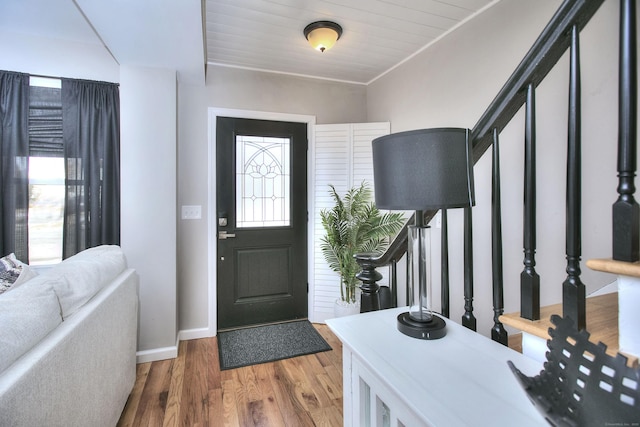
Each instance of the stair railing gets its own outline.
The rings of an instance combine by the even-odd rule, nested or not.
[[[567,152],[566,247],[567,277],[563,284],[563,314],[571,316],[581,330],[586,327],[585,287],[580,278],[581,236],[581,100],[579,34],[605,0],[565,0],[540,35],[532,47],[472,129],[473,153],[474,164],[492,146],[492,257],[494,325],[491,332],[492,339],[507,345],[507,334],[499,319],[503,311],[502,246],[500,200],[500,179],[499,134],[525,104],[525,149],[523,261],[524,266],[521,276],[521,316],[532,321],[540,318],[540,278],[535,269],[536,235],[536,179],[535,90],[566,50],[570,48],[569,113]],[[619,121],[618,156],[618,199],[612,207],[613,225],[613,259],[635,262],[640,259],[638,247],[640,240],[640,211],[635,200],[637,78],[636,59],[635,0],[620,0]],[[473,278],[471,208],[466,208],[464,218],[464,310],[461,324],[476,331],[476,320],[473,313]],[[355,255],[363,270],[358,276],[375,277],[375,268],[396,263],[405,255],[407,246],[406,228],[399,233],[385,253],[377,257],[366,254]],[[449,299],[446,211],[442,211],[442,314],[449,317]],[[374,282],[369,281],[363,291],[364,298],[374,298],[378,288]],[[425,223],[429,222],[437,212],[425,211]],[[398,282],[392,277],[392,287]]]

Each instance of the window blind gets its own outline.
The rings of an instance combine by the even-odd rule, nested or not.
[[[30,156],[54,157],[64,157],[62,122],[62,112],[61,89],[57,88],[34,86],[30,86],[29,113],[29,150]]]

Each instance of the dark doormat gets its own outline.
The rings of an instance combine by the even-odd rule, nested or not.
[[[331,350],[331,348],[308,320],[297,321],[240,329],[218,333],[218,342],[220,369],[223,370],[280,360],[293,357]]]

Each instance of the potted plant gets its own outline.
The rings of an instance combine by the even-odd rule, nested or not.
[[[340,298],[336,303],[343,306],[351,306],[354,312],[359,312],[359,302],[355,296],[359,281],[355,276],[361,270],[353,255],[357,253],[367,253],[382,254],[386,249],[389,243],[389,238],[394,235],[404,226],[405,220],[402,213],[381,213],[371,200],[371,191],[366,182],[362,182],[360,186],[351,188],[342,199],[337,192],[334,186],[330,184],[330,193],[334,201],[333,208],[320,211],[322,224],[326,233],[321,239],[321,251],[330,268],[340,275]]]

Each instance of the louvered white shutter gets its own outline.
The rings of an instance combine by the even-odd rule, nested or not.
[[[332,318],[335,300],[340,296],[339,283],[340,279],[338,274],[330,270],[320,250],[320,239],[325,234],[320,217],[320,210],[329,209],[334,205],[329,193],[329,184],[333,185],[342,197],[350,187],[359,185],[364,179],[373,191],[373,175],[371,141],[379,136],[389,134],[391,125],[387,122],[376,123],[346,124],[316,125],[315,130],[313,164],[313,212],[312,283],[310,287],[313,300],[313,321],[322,322],[328,318]],[[379,284],[386,284],[387,269],[380,269],[385,278]]]

